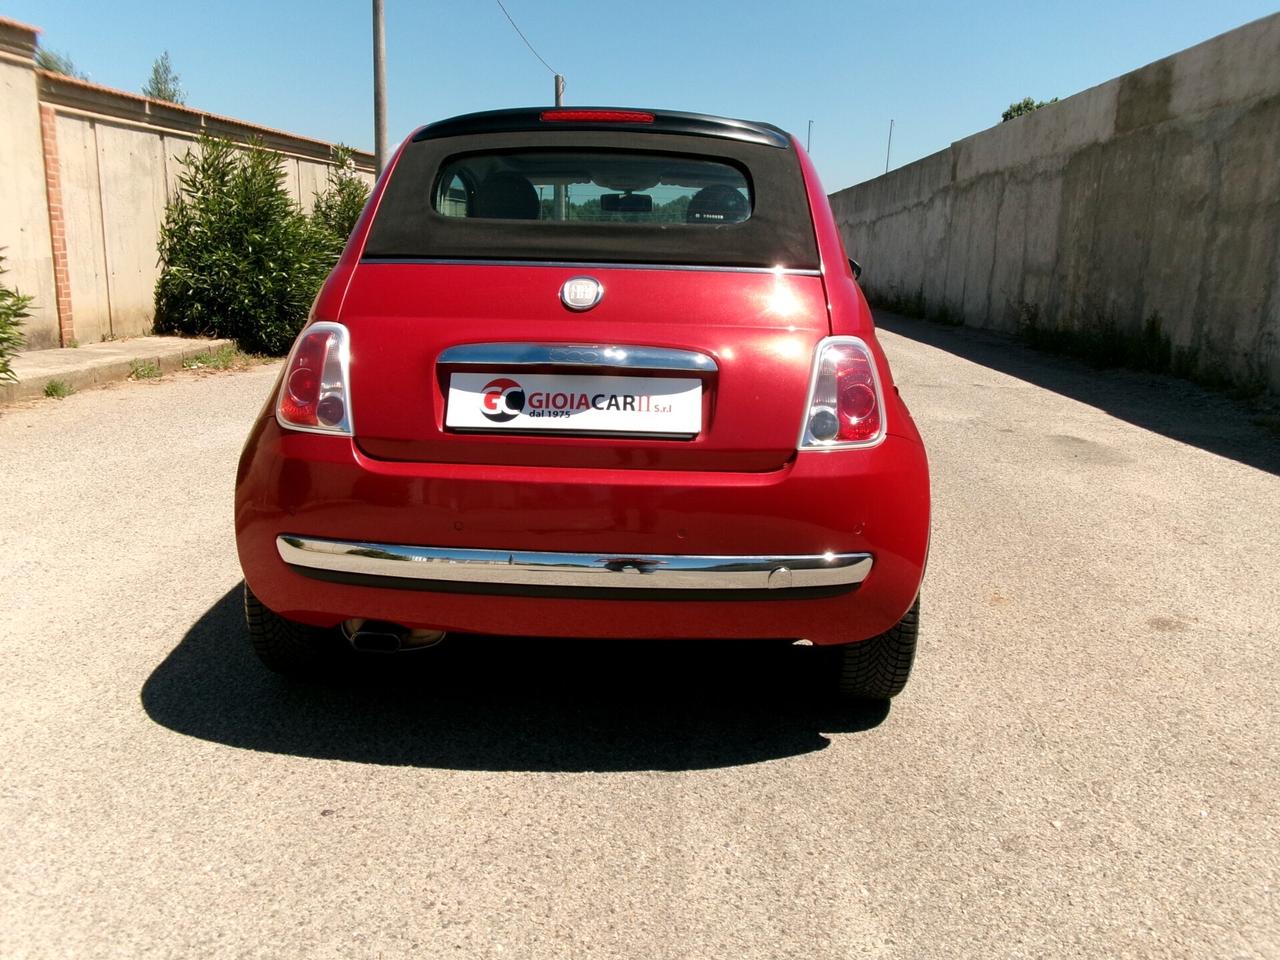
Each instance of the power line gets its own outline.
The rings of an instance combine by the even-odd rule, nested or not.
[[[521,30],[505,7],[501,0],[496,0],[497,4],[500,8],[513,28],[528,48],[539,61],[554,75],[558,73],[537,51]]]

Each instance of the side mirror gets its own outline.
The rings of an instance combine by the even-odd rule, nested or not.
[[[853,258],[849,258],[849,262],[855,279],[860,279],[862,272],[862,268],[859,262]]]

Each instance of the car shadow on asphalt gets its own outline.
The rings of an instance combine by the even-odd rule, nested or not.
[[[1069,357],[1037,351],[1007,335],[968,327],[957,327],[875,310],[877,327],[1025,381],[1099,409],[1126,422],[1274,474],[1280,474],[1280,437],[1256,422],[1263,414],[1251,405],[1178,378],[1114,368],[1101,369]],[[903,384],[904,397],[910,405],[909,385]]]
[[[823,695],[820,670],[830,651],[781,643],[584,641],[470,636],[449,638],[437,648],[400,655],[366,657],[320,679],[290,682],[261,668],[248,646],[238,585],[202,616],[146,681],[141,693],[142,706],[155,722],[180,733],[241,748],[305,757],[383,764],[486,771],[603,771],[708,769],[753,763],[815,752],[829,745],[827,734],[870,730],[888,717],[886,701],[841,703]]]

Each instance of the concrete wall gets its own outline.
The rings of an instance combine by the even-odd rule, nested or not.
[[[1277,13],[1047,107],[952,144],[949,148],[880,177],[835,193],[830,199],[850,254],[864,263],[864,285],[874,298],[983,327],[1012,331],[1029,314],[1055,329],[1113,325],[1136,334],[1155,317],[1185,366],[1205,376],[1280,390],[1280,18]]]
[[[56,298],[39,113],[33,64],[35,35],[32,29],[0,19],[0,255],[4,255],[7,272],[0,282],[36,298],[27,325],[33,328],[57,330]]]
[[[307,211],[326,180],[332,145],[34,69],[35,29],[0,19],[0,232],[0,247],[6,246],[11,272],[4,280],[37,298],[25,327],[28,348],[44,348],[75,340],[81,343],[141,334],[150,330],[154,311],[154,286],[159,272],[155,249],[167,199],[174,191],[181,157],[205,133],[244,142],[256,137],[281,156],[290,192]],[[357,153],[357,170],[372,183],[373,157]],[[62,326],[57,306],[62,292]],[[46,127],[42,148],[42,110]]]

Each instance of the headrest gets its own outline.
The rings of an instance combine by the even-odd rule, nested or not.
[[[508,172],[489,175],[476,189],[471,216],[479,218],[520,219],[539,219],[540,204],[537,192],[531,183],[523,177]]]

